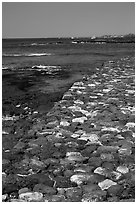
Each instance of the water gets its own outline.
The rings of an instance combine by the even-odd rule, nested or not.
[[[31,110],[45,111],[47,112],[53,107],[54,103],[61,99],[63,95],[70,87],[75,81],[79,81],[85,75],[90,75],[94,73],[96,67],[101,67],[104,61],[113,60],[120,58],[124,56],[133,56],[135,52],[134,43],[118,43],[96,44],[89,41],[86,43],[75,43],[74,39],[68,38],[56,38],[52,39],[3,39],[2,42],[2,94],[3,114],[6,115],[6,114],[15,115],[19,113],[19,108],[16,108],[16,105],[21,104],[20,112],[24,111],[22,107],[30,106]]]
[[[104,61],[111,59],[118,58],[124,55],[134,55],[134,43],[122,43],[116,44],[110,43],[106,44],[84,43],[75,44],[73,39],[69,38],[50,38],[46,39],[2,39],[2,65],[3,69],[11,68],[12,69],[22,68],[33,67],[37,65],[52,66],[66,66],[70,67],[74,70],[79,69],[83,71],[86,71],[93,67],[96,64],[100,64]]]

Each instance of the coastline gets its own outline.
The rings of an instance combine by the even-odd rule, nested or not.
[[[135,157],[134,124],[135,120],[134,109],[134,57],[124,58],[116,61],[111,61],[105,62],[103,66],[95,69],[93,75],[85,77],[81,80],[77,79],[77,82],[69,84],[70,88],[63,96],[57,92],[58,102],[56,102],[49,112],[44,110],[39,113],[36,110],[28,117],[29,109],[24,106],[23,109],[27,112],[25,117],[21,119],[22,125],[17,128],[19,124],[15,118],[4,118],[3,123],[6,128],[3,137],[6,142],[3,147],[3,200],[13,202],[18,201],[27,201],[72,202],[93,202],[91,201],[120,202],[125,201],[130,202],[134,202],[134,161]],[[8,148],[9,141],[12,143],[10,151]],[[9,128],[14,126],[14,131]],[[127,184],[128,188],[124,188]],[[27,190],[20,190],[25,188]]]

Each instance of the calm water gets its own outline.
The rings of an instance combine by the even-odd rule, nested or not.
[[[76,80],[80,81],[84,74],[85,75],[94,73],[95,67],[101,66],[104,61],[110,60],[114,60],[123,56],[134,56],[135,50],[133,43],[102,44],[84,43],[80,43],[76,44],[74,39],[8,39],[2,41],[2,69],[3,67],[2,76],[2,85],[3,110],[3,114],[7,114],[16,115],[16,107],[17,103],[26,104],[34,110],[43,111],[47,112],[53,107],[54,103],[61,99],[63,95]]]
[[[69,38],[65,39],[57,38],[52,39],[2,39],[2,65],[3,69],[16,69],[21,68],[25,69],[30,68],[41,65],[42,66],[59,66],[68,67],[72,70],[82,70],[83,72],[89,70],[93,67],[99,64],[100,65],[103,61],[116,59],[122,56],[134,55],[135,49],[133,43],[124,43],[114,44],[112,43],[108,44],[104,44],[84,43],[80,43],[76,44],[73,39]]]

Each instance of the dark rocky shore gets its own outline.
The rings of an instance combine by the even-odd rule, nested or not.
[[[95,69],[93,75],[84,77],[80,81],[80,76],[74,77],[67,87],[65,85],[67,81],[67,76],[60,84],[60,91],[56,87],[56,80],[55,83],[55,89],[53,90],[53,103],[48,102],[48,94],[41,96],[41,91],[46,92],[41,87],[40,92],[35,93],[37,86],[30,86],[30,92],[26,93],[21,88],[19,92],[14,84],[14,77],[11,75],[11,81],[4,79],[3,102],[3,136],[2,183],[3,191],[2,200],[6,202],[106,202],[135,202],[135,106],[135,65],[134,57],[124,57],[119,60],[105,62],[102,67]],[[9,83],[12,83],[12,88],[8,92]],[[23,88],[27,85],[24,80]],[[19,78],[18,80],[19,86],[21,86]],[[50,87],[50,80],[47,87]],[[10,73],[8,70],[8,80]],[[57,98],[55,101],[55,92]],[[69,90],[64,94],[65,90]],[[50,100],[52,96],[50,92]]]

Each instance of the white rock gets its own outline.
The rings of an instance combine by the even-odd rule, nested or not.
[[[128,173],[129,171],[129,169],[125,166],[118,166],[116,170],[121,173],[124,174]]]
[[[84,103],[84,102],[80,100],[78,100],[74,101],[75,104],[79,104],[83,105]]]
[[[2,131],[2,134],[10,134],[8,132],[4,131]]]
[[[106,175],[106,169],[101,167],[97,167],[94,171],[94,173],[101,175]]]
[[[67,108],[70,109],[74,112],[76,111],[80,111],[81,109],[81,107],[77,106],[71,106]]]
[[[16,106],[16,107],[20,107],[22,105],[19,104],[17,105]]]
[[[87,142],[87,140],[91,141],[89,142],[93,144],[100,143],[99,138],[96,134],[86,133],[84,133],[84,134],[80,136],[81,137],[77,139],[86,140]]]
[[[27,193],[23,193],[19,195],[19,198],[22,199],[26,201],[39,201],[43,198],[43,194],[39,192],[25,192]]]
[[[87,116],[87,117],[92,115],[92,113],[86,110],[82,110],[84,109],[80,110],[80,112]]]
[[[65,121],[61,121],[60,124],[62,126],[69,126],[70,124],[70,123],[64,120]]]
[[[80,82],[76,82],[72,85],[81,85],[81,86],[85,84],[81,81]]]
[[[30,164],[35,165],[40,167],[44,166],[44,163],[41,161],[35,159],[31,159],[31,160]]]
[[[103,92],[106,93],[110,92],[112,90],[110,89],[103,89]]]
[[[90,96],[91,99],[97,99],[99,97],[97,96],[93,95],[95,96]]]
[[[123,147],[125,146],[121,147],[118,151],[119,154],[125,156],[127,156],[131,155],[132,151],[130,148],[131,147]]]
[[[80,135],[79,134],[75,134],[75,133],[71,135],[71,137],[76,138],[80,137]]]
[[[102,131],[108,131],[117,132],[117,133],[121,131],[117,129],[119,128],[107,127],[105,127],[100,130]]]
[[[82,156],[80,152],[67,152],[66,155],[67,157],[74,156]]]
[[[117,185],[117,183],[112,181],[112,180],[107,179],[103,181],[99,183],[98,182],[98,186],[103,190],[107,189],[113,185]]]
[[[67,159],[71,161],[82,161],[88,158],[89,157],[83,157],[80,152],[67,152],[66,155]]]
[[[77,90],[76,94],[77,93],[79,95],[83,93],[82,91]]]
[[[88,181],[93,175],[83,174],[76,174],[70,177],[72,178],[70,178],[71,182],[74,182],[78,184],[76,185],[79,185],[83,183],[84,181]]]
[[[87,118],[83,116],[83,117],[76,118],[72,119],[72,122],[75,122],[84,123],[85,120],[87,120]]]
[[[8,194],[3,194],[2,197],[2,201],[5,201],[8,196]]]
[[[93,84],[88,84],[89,87],[95,87],[97,85]]]
[[[134,128],[135,127],[135,123],[131,122],[130,122],[126,124],[126,127],[130,128]]]
[[[80,86],[72,86],[71,89],[73,92],[73,89],[79,89],[83,90],[87,88],[86,87]]]

